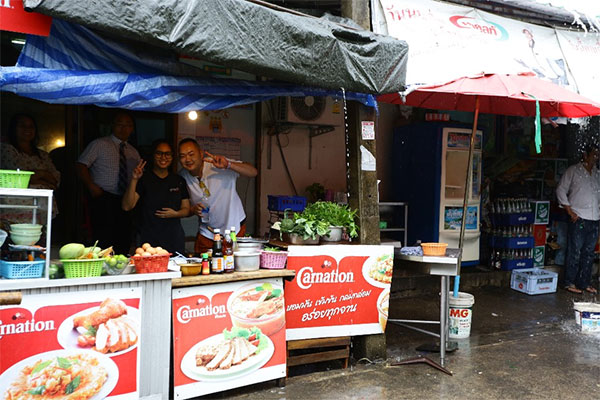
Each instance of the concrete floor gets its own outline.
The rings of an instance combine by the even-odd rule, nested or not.
[[[475,297],[471,337],[458,342],[458,350],[448,355],[446,365],[455,375],[450,376],[424,364],[395,367],[388,365],[394,361],[417,356],[416,346],[436,339],[390,323],[386,332],[388,355],[387,360],[357,360],[345,371],[335,364],[320,364],[318,372],[295,371],[302,374],[288,378],[286,387],[277,387],[273,381],[205,397],[219,399],[379,399],[600,399],[600,334],[586,334],[578,332],[574,320],[572,301],[600,301],[590,295],[573,295],[561,289],[555,294],[529,296],[504,287],[488,287],[470,290]],[[436,319],[439,314],[439,299],[433,295],[424,295],[417,298],[392,298],[390,318],[417,319]],[[422,353],[437,361],[438,353]]]

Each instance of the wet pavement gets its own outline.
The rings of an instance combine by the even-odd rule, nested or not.
[[[274,381],[203,397],[222,399],[396,399],[600,399],[600,333],[592,334],[579,332],[574,320],[573,301],[600,301],[590,295],[574,295],[559,288],[557,293],[533,296],[517,292],[509,288],[488,286],[470,290],[475,297],[471,336],[467,339],[458,340],[458,350],[447,355],[446,367],[454,373],[451,377],[425,364],[402,366],[390,366],[395,361],[423,354],[438,362],[439,353],[419,353],[414,349],[423,343],[433,343],[435,338],[389,323],[386,333],[388,354],[387,360],[354,360],[348,369],[341,369],[337,363],[314,365],[314,370],[293,368],[285,387],[277,387]],[[390,306],[390,318],[434,320],[439,316],[439,298],[434,295],[424,295],[417,298],[392,298]]]

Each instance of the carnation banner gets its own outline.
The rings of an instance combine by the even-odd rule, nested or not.
[[[53,296],[46,294],[24,296],[21,304],[17,306],[0,306],[0,391],[6,399],[38,398],[119,399],[139,399],[139,386],[142,288],[60,293]]]
[[[383,333],[387,322],[390,290],[393,270],[394,246],[342,245],[324,245],[322,246],[289,246],[287,268],[296,271],[296,275],[291,282],[286,282],[285,300],[286,308],[287,340],[361,335]]]
[[[554,29],[499,16],[476,9],[432,0],[371,0],[373,12],[373,28],[376,33],[386,34],[407,41],[409,45],[409,53],[406,82],[408,86],[445,83],[461,77],[478,75],[482,73],[500,73],[513,74],[521,72],[533,72],[539,77],[568,88],[577,91],[569,66],[560,46]],[[592,68],[593,63],[589,63],[588,67]]]
[[[244,281],[176,289],[172,291],[173,307],[173,371],[174,395],[176,399],[184,399],[227,390],[238,387],[283,377],[286,373],[285,317],[283,284],[281,278]]]

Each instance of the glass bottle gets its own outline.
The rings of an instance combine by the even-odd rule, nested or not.
[[[202,267],[201,274],[204,275],[209,275],[210,273],[210,265],[208,255],[208,253],[202,253],[202,261],[201,263]]]
[[[216,274],[220,274],[224,272],[224,264],[223,245],[221,236],[220,229],[214,229],[214,238],[212,252],[211,273]]]
[[[224,273],[230,273],[234,272],[234,259],[233,244],[230,230],[226,228],[224,236],[223,248],[224,256]]]

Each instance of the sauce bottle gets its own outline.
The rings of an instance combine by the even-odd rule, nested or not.
[[[225,260],[224,267],[224,273],[230,273],[234,272],[234,258],[233,243],[231,235],[230,230],[225,230],[224,243],[224,256]]]
[[[208,253],[203,253],[202,256],[202,261],[201,263],[202,267],[201,274],[204,275],[209,275],[210,273],[210,265],[208,257]]]
[[[220,274],[224,272],[224,265],[223,244],[220,232],[220,229],[214,229],[214,241],[213,245],[212,252],[211,273],[216,274]]]

